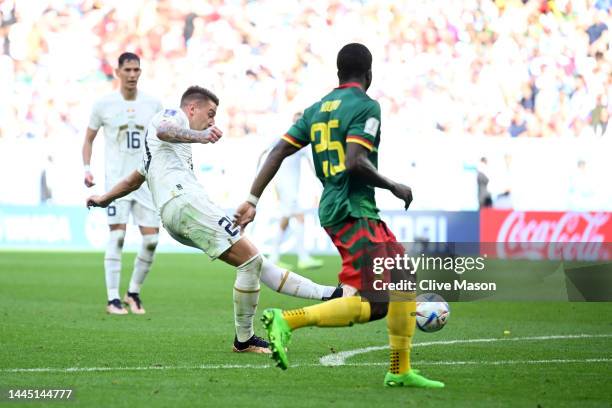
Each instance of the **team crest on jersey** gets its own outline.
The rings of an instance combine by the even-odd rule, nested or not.
[[[167,108],[164,112],[163,116],[174,116],[177,112],[176,110],[168,109]]]
[[[372,117],[368,119],[367,120],[364,127],[364,132],[376,137],[377,133],[380,123],[378,119],[373,117]]]

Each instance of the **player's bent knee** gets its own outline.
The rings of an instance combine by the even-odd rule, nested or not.
[[[381,319],[385,317],[386,317],[388,310],[388,302],[378,302],[374,303],[370,302],[371,313],[370,314],[370,321],[380,320]]]
[[[259,252],[255,246],[245,237],[236,242],[228,249],[219,256],[219,259],[233,266],[238,267],[246,263],[253,258],[259,254]]]
[[[370,304],[370,321],[379,320],[386,317],[388,310],[389,298],[387,293],[381,298],[381,293],[374,294],[371,292],[365,292],[361,294],[362,298],[367,299]]]
[[[263,261],[263,257],[259,254],[258,254],[253,257],[237,267],[237,277],[236,282],[242,289],[251,290],[259,289],[259,284]]]

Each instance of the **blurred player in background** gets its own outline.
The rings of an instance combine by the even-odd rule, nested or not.
[[[289,157],[284,161],[275,177],[276,185],[276,189],[279,201],[280,218],[278,234],[275,237],[273,248],[269,258],[271,262],[285,268],[291,269],[292,265],[280,261],[281,246],[287,237],[292,229],[296,240],[295,247],[298,259],[297,269],[313,269],[320,268],[323,264],[323,262],[310,256],[304,245],[304,211],[299,202],[299,190],[301,178],[301,171],[302,163],[306,161],[312,169],[312,164],[309,159],[306,151],[300,151]],[[301,118],[302,113],[295,113],[293,120],[294,123]],[[295,220],[295,224],[290,227],[291,218]],[[271,150],[271,148],[263,153],[262,157]]]
[[[340,85],[305,111],[302,118],[295,123],[273,149],[253,183],[249,199],[237,209],[235,220],[242,228],[255,218],[257,201],[278,170],[284,159],[311,143],[316,172],[324,187],[319,207],[319,220],[342,256],[342,269],[339,276],[341,282],[356,293],[361,289],[362,277],[360,271],[365,265],[365,254],[370,246],[381,243],[397,248],[395,237],[380,218],[375,200],[374,187],[388,190],[403,201],[407,210],[412,200],[411,188],[382,176],[377,170],[381,120],[380,105],[366,94],[372,80],[372,54],[363,44],[352,43],[343,47],[336,58]],[[292,310],[266,309],[262,319],[268,332],[273,357],[281,368],[286,369],[288,365],[286,354],[292,331],[307,326],[330,327],[341,327],[378,320],[386,316],[391,354],[389,371],[384,378],[384,386],[408,386],[428,388],[444,387],[443,383],[425,378],[410,367],[410,350],[415,327],[415,292],[389,292],[386,302],[369,298],[371,294],[364,290],[361,296],[350,296],[311,306]]]
[[[320,285],[292,272],[278,267],[262,256],[254,245],[242,235],[222,209],[210,200],[205,189],[196,179],[193,168],[191,143],[216,143],[223,133],[213,125],[219,101],[216,95],[204,88],[192,86],[182,95],[180,109],[166,109],[155,116],[150,123],[144,142],[145,146],[144,159],[139,168],[120,181],[104,195],[88,197],[87,206],[106,207],[115,200],[139,189],[146,180],[151,190],[155,204],[161,215],[162,223],[171,236],[180,243],[202,250],[213,259],[218,259],[238,269],[233,292],[236,334],[232,351],[241,352],[269,353],[268,343],[254,334],[253,321],[259,297],[260,280],[273,289],[281,293],[303,298],[323,300],[343,296],[343,289]]]
[[[120,55],[115,73],[120,82],[120,89],[100,99],[94,105],[82,150],[85,173],[84,183],[88,187],[95,185],[90,166],[93,142],[100,128],[104,126],[105,152],[105,184],[107,190],[134,171],[141,164],[144,144],[145,130],[153,116],[162,109],[161,102],[139,91],[137,86],[141,71],[139,57],[135,54],[127,52]],[[152,265],[155,249],[158,242],[159,218],[155,210],[149,189],[144,185],[130,194],[108,205],[107,214],[110,231],[104,262],[108,302],[106,310],[110,314],[122,315],[128,313],[121,303],[119,292],[122,250],[126,232],[126,225],[131,214],[142,235],[142,244],[135,261],[132,275],[127,293],[124,298],[124,302],[129,305],[131,312],[137,314],[145,314],[140,295],[141,287]]]

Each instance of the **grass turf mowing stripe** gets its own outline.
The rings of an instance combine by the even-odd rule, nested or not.
[[[130,371],[179,370],[204,370],[227,369],[243,369],[247,368],[260,369],[271,368],[271,365],[235,364],[209,364],[207,365],[181,366],[167,366],[105,367],[79,367],[57,368],[48,367],[34,368],[14,368],[0,369],[0,372],[13,373],[62,372],[60,373],[83,372]],[[415,343],[412,347],[472,343],[485,343],[501,341],[526,341],[563,340],[597,338],[605,338],[612,337],[612,334],[578,334],[576,335],[561,335],[503,338],[463,339]],[[612,362],[610,358],[599,358],[597,359],[564,359],[530,360],[470,361],[427,361],[415,362],[420,365],[476,365],[535,364],[540,363],[545,364],[576,363],[599,363]],[[322,357],[318,364],[296,364],[291,367],[342,366],[386,366],[386,362],[345,363],[347,358],[360,354],[387,349],[389,346],[375,346],[347,351]]]
[[[234,364],[223,365],[170,366],[128,367],[81,367],[59,368],[17,368],[0,370],[0,372],[11,373],[71,373],[94,372],[133,371],[179,370],[206,370],[229,369],[263,369],[276,368],[272,365]],[[415,364],[421,366],[426,365],[430,366],[445,365],[449,366],[460,365],[502,365],[525,364],[557,364],[612,363],[612,358],[598,358],[594,359],[558,359],[536,360],[505,360],[495,361],[479,360],[457,361],[416,361]],[[349,363],[343,365],[352,367],[371,366],[388,366],[387,362],[363,362],[361,363]],[[297,364],[290,367],[321,367],[321,364]]]

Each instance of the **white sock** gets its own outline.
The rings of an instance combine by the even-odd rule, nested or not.
[[[253,322],[258,302],[260,289],[259,282],[261,271],[262,257],[258,254],[237,268],[237,273],[233,291],[234,311],[236,335],[239,342],[246,342],[254,335]]]
[[[296,250],[298,257],[298,262],[306,261],[305,260],[310,257],[305,248],[304,243],[304,224],[297,221],[294,228],[294,232],[296,239]]]
[[[280,258],[280,249],[282,242],[284,242],[285,238],[287,235],[287,231],[289,228],[284,229],[283,231],[279,226],[278,234],[275,238],[273,247],[272,251],[270,255],[270,260],[274,263],[278,263],[278,262]]]
[[[104,260],[105,276],[108,300],[119,299],[119,288],[121,268],[121,263],[122,251],[125,235],[125,230],[112,230],[110,233]]]
[[[134,268],[130,282],[128,291],[131,293],[139,293],[141,286],[145,279],[151,267],[153,260],[156,247],[158,243],[158,234],[148,234],[142,236],[142,244],[134,263]]]
[[[261,281],[268,287],[280,293],[302,298],[321,300],[324,298],[330,297],[336,288],[331,286],[320,285],[302,276],[288,270],[282,269],[271,262],[262,256]]]

